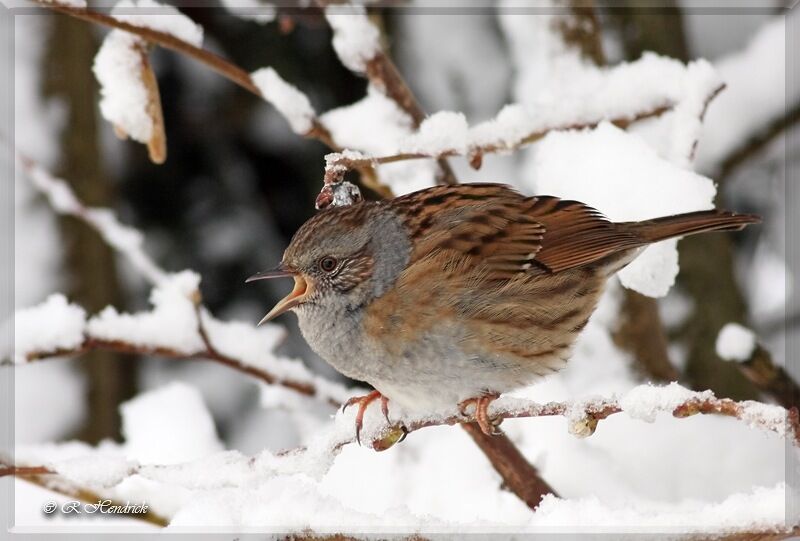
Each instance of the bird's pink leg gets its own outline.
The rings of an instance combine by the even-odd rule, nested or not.
[[[480,396],[467,399],[458,404],[459,411],[462,415],[467,416],[466,410],[468,406],[475,405],[475,419],[484,434],[491,436],[501,434],[497,428],[498,422],[494,422],[489,418],[488,411],[489,404],[500,396],[499,393],[487,393]]]
[[[381,399],[381,410],[388,423],[389,422],[388,413],[388,399],[378,391],[374,390],[368,394],[363,396],[352,397],[343,404],[342,409],[343,413],[346,409],[346,408],[352,405],[358,405],[358,409],[355,420],[356,432],[356,439],[360,445],[360,434],[363,424],[363,419],[367,406],[377,399]]]

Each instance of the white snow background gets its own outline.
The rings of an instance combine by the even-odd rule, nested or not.
[[[634,415],[615,415],[601,422],[595,434],[582,440],[570,435],[563,417],[507,420],[502,428],[561,497],[548,496],[534,512],[501,486],[499,477],[467,435],[456,427],[433,427],[416,432],[385,453],[349,444],[334,456],[329,445],[353,432],[353,411],[338,415],[330,405],[220,369],[185,370],[185,381],[166,383],[155,368],[144,377],[146,390],[122,407],[124,443],[103,442],[97,447],[61,440],[84,417],[83,382],[67,360],[25,364],[27,351],[75,347],[86,334],[194,352],[202,348],[192,296],[201,278],[191,271],[167,275],[140,258],[141,238],[123,233],[109,237],[134,253],[132,266],[153,281],[150,310],[125,315],[113,307],[90,315],[58,293],[58,238],[53,214],[36,194],[18,165],[15,180],[15,322],[15,345],[1,344],[3,353],[15,360],[16,462],[50,466],[64,478],[120,501],[143,501],[170,521],[167,531],[230,531],[347,533],[530,532],[710,532],[769,531],[786,525],[786,440],[733,419],[702,415],[680,420],[651,411],[654,395],[633,369],[632,360],[611,341],[623,286],[664,300],[666,321],[679,321],[686,311],[672,288],[679,266],[675,240],[650,247],[611,285],[577,345],[574,357],[564,371],[514,395],[539,402],[624,396]],[[432,154],[499,139],[512,143],[531,130],[571,121],[593,122],[671,101],[678,104],[671,113],[624,131],[605,121],[592,130],[552,132],[531,148],[510,156],[486,156],[481,171],[471,170],[463,160],[450,160],[464,181],[504,181],[527,193],[543,193],[582,200],[616,220],[633,220],[714,207],[714,176],[720,158],[755,126],[782,113],[782,96],[785,51],[780,18],[758,20],[734,41],[724,24],[711,17],[688,25],[696,54],[711,56],[688,65],[650,54],[630,64],[599,70],[562,48],[549,33],[549,17],[508,11],[489,24],[485,16],[404,16],[400,24],[399,63],[423,101],[440,107],[416,132],[408,116],[372,85],[361,101],[322,113],[319,119],[341,146],[375,156],[419,150]],[[57,134],[63,123],[58,104],[37,100],[40,54],[36,15],[15,18],[15,145],[45,167],[58,161]],[[222,352],[280,375],[314,382],[325,396],[341,400],[350,393],[273,352],[283,333],[277,325],[255,330],[252,322],[226,323],[206,315],[209,332]],[[103,60],[123,38],[111,32],[94,67],[103,86],[102,115],[146,139],[150,129],[139,92]],[[329,9],[325,15],[335,31],[333,45],[347,67],[361,72],[380,44],[365,16]],[[306,96],[267,65],[252,74],[255,82],[296,133],[307,132],[316,114]],[[773,299],[763,313],[779,313],[787,303],[784,252],[764,240],[765,270],[742,260],[748,294]],[[47,521],[37,510],[54,495],[14,480],[17,531],[53,531],[66,521]],[[378,166],[379,179],[399,194],[432,185],[437,166],[432,159]],[[262,397],[257,410],[239,421],[226,439],[220,437],[213,418],[231,407],[232,394],[258,386]],[[717,347],[722,358],[740,359],[753,349],[758,330],[729,326],[722,331]],[[169,17],[135,15],[130,20],[201,43],[202,30],[175,14]],[[71,529],[141,531],[146,525],[128,519],[109,525],[93,521],[68,524]],[[728,86],[699,121],[703,98],[722,81]],[[435,81],[445,72],[453,80],[482,81],[461,91]],[[755,172],[738,191],[757,190],[766,173]],[[382,425],[378,407],[367,411],[367,432]],[[763,343],[783,363],[780,340]],[[278,451],[302,446],[306,452],[281,455]],[[106,215],[100,227],[119,232]],[[53,322],[45,333],[36,323],[44,319]],[[729,45],[717,51],[714,35]],[[264,24],[272,17],[248,14]],[[793,205],[777,197],[776,205]]]

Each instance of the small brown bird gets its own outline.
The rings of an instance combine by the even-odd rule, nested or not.
[[[463,413],[470,404],[484,433],[496,431],[486,408],[501,393],[527,385],[566,366],[573,343],[595,309],[607,279],[635,258],[643,246],[666,239],[709,231],[739,230],[760,220],[757,216],[716,210],[701,211],[638,222],[612,223],[596,210],[581,203],[548,196],[526,197],[501,184],[465,184],[430,188],[387,201],[365,202],[321,211],[302,226],[294,236],[278,269],[253,275],[249,280],[293,276],[295,288],[266,315],[262,322],[292,309],[298,316],[300,329],[311,347],[344,375],[372,384],[377,391],[347,401],[360,407],[355,421],[358,436],[367,405],[380,397],[385,416],[388,400],[410,410],[435,410],[458,405]]]

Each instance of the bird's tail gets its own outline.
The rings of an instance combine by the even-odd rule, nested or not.
[[[716,209],[715,210],[701,211],[669,216],[638,222],[630,222],[625,224],[646,243],[650,243],[672,238],[712,231],[736,231],[741,230],[748,225],[761,222],[761,218],[753,214],[742,214]]]

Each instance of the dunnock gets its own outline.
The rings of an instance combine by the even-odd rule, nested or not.
[[[643,246],[666,239],[709,231],[738,230],[759,220],[758,216],[714,210],[688,213],[638,222],[613,223],[596,210],[581,203],[547,196],[526,197],[501,184],[467,184],[430,188],[387,201],[365,202],[321,211],[302,226],[294,236],[278,269],[253,275],[248,281],[277,277],[294,277],[294,289],[265,316],[262,323],[292,309],[297,314],[301,331],[313,349],[346,376],[372,384],[376,391],[348,402],[360,406],[356,420],[357,436],[367,404],[380,397],[386,415],[387,399],[411,410],[432,410],[446,407],[475,405],[476,418],[485,433],[495,432],[486,407],[500,393],[524,386],[565,366],[572,345],[592,314],[608,278],[635,258]]]

